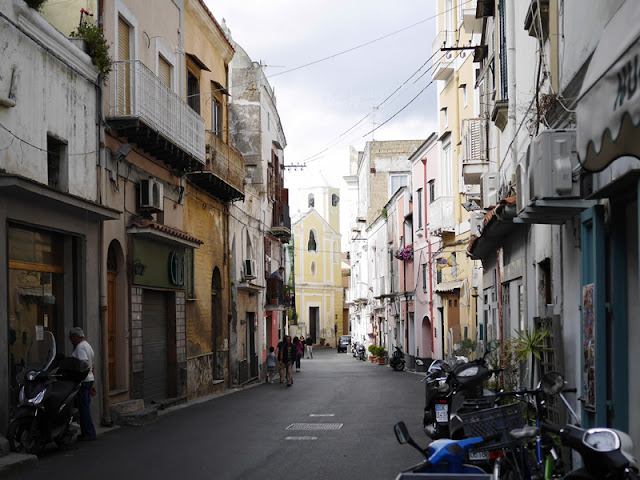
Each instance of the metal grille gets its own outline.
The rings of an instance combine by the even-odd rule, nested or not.
[[[286,430],[302,430],[306,431],[323,430],[338,430],[342,428],[343,424],[341,423],[294,423],[287,427]]]

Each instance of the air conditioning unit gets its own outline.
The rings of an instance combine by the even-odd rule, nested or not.
[[[486,172],[481,175],[481,193],[482,207],[486,209],[495,206],[498,202],[499,174],[495,172]]]
[[[530,148],[528,148],[526,153],[522,157],[516,168],[516,205],[518,214],[523,211],[526,207],[530,205],[529,182],[530,181],[529,174],[529,158]]]
[[[255,260],[251,259],[248,259],[244,261],[244,278],[247,279],[255,279],[256,277],[256,264]]]
[[[529,197],[532,201],[537,199],[580,198],[580,184],[572,178],[573,169],[577,167],[578,161],[576,151],[576,130],[548,130],[541,133],[531,142],[530,149],[529,166],[530,184]]]
[[[140,185],[140,209],[159,211],[163,211],[163,184],[153,178],[149,178],[148,180],[141,180]]]

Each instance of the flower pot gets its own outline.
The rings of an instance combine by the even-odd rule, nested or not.
[[[371,355],[369,358],[371,363],[375,363],[377,358],[376,356]]]
[[[386,357],[382,356],[383,357],[377,357],[377,361],[379,365],[385,365],[386,363]]]

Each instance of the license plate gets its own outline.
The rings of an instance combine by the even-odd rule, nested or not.
[[[437,404],[435,405],[436,421],[439,423],[446,423],[449,421],[448,414],[448,404]]]
[[[469,451],[469,460],[472,461],[484,461],[489,460],[489,451],[476,451],[473,450]]]

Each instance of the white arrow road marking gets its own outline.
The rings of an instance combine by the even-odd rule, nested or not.
[[[343,423],[295,423],[288,426],[285,430],[311,430],[309,431],[318,430],[337,430],[343,427]]]
[[[289,437],[285,437],[285,440],[298,441],[318,440],[318,437],[312,436],[287,436]]]
[[[313,417],[333,417],[336,415],[332,413],[328,413],[326,414],[311,414],[308,416]]]

